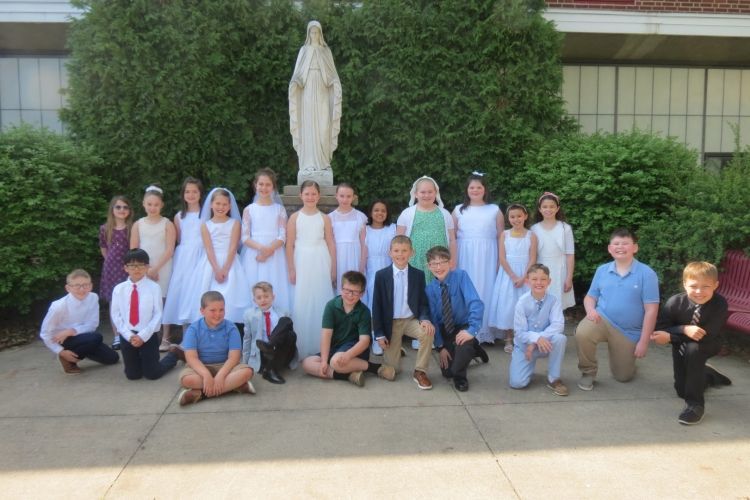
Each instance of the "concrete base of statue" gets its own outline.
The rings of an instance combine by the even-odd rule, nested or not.
[[[321,187],[328,186],[333,186],[333,173],[331,168],[319,170],[298,171],[297,184],[300,185],[307,180],[312,180],[318,183]]]

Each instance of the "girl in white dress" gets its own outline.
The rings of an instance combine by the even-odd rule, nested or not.
[[[389,254],[391,241],[395,235],[396,227],[390,220],[390,210],[385,200],[375,200],[370,206],[368,213],[368,224],[366,228],[365,244],[367,249],[366,276],[366,293],[362,300],[372,311],[372,300],[374,288],[375,274],[378,270],[393,265]],[[371,348],[374,355],[382,355],[382,349],[378,343],[373,340]]]
[[[499,239],[499,262],[500,268],[493,288],[492,299],[486,308],[490,310],[490,325],[494,331],[490,340],[493,344],[496,338],[505,338],[505,352],[511,353],[513,349],[513,329],[515,306],[521,296],[528,291],[525,281],[528,268],[536,262],[537,240],[533,232],[527,229],[528,217],[528,210],[521,204],[511,204],[506,211],[507,218],[511,225],[511,229],[502,232]]]
[[[547,292],[560,299],[563,310],[576,304],[573,290],[574,256],[574,240],[571,226],[565,222],[565,216],[560,204],[559,196],[550,192],[544,192],[537,201],[536,223],[531,228],[538,238],[538,249],[537,262],[546,265],[550,270],[551,283]]]
[[[327,302],[333,298],[333,286],[336,281],[336,252],[330,219],[322,214],[318,209],[317,204],[320,198],[320,187],[315,181],[307,180],[302,183],[300,195],[303,205],[301,209],[290,216],[287,227],[287,241],[286,252],[289,281],[294,287],[293,299],[294,307],[292,317],[297,337],[297,347],[300,360],[320,352],[320,338],[323,311]]]
[[[203,193],[203,186],[200,180],[189,176],[184,181],[181,189],[182,209],[175,215],[174,220],[178,245],[175,250],[173,261],[173,270],[163,314],[163,323],[168,324],[187,325],[200,307],[200,274],[195,272],[205,255],[201,232],[200,210]]]
[[[201,211],[201,235],[205,251],[205,256],[197,272],[201,273],[201,295],[207,291],[219,291],[225,298],[225,318],[234,323],[243,323],[243,314],[252,304],[250,287],[248,283],[237,254],[241,231],[240,214],[234,196],[229,190],[222,188],[214,188],[210,193]],[[200,318],[200,309],[195,311],[192,322]]]
[[[354,199],[355,192],[352,186],[346,183],[339,183],[336,189],[337,209],[327,215],[331,221],[336,250],[337,290],[340,294],[342,284],[341,277],[344,273],[351,270],[358,271],[364,274],[367,258],[367,248],[365,244],[367,217],[361,212],[353,208],[352,204]]]
[[[466,271],[485,306],[482,325],[476,338],[481,342],[494,342],[494,336],[489,330],[489,305],[497,274],[498,258],[498,234],[504,229],[504,216],[497,205],[488,203],[490,196],[487,188],[484,174],[474,172],[469,176],[464,192],[463,203],[455,207],[452,214],[457,233],[457,267]]]
[[[147,215],[135,222],[131,230],[130,248],[142,248],[148,253],[150,262],[147,276],[161,286],[163,301],[166,297],[172,270],[172,257],[175,249],[176,231],[173,223],[160,215],[164,205],[163,198],[163,190],[157,185],[153,184],[146,188],[143,200],[143,206]],[[168,323],[164,323],[160,351],[164,352],[169,349],[169,328]]]
[[[253,184],[256,194],[253,202],[244,209],[242,217],[242,241],[241,260],[248,282],[251,287],[262,280],[272,284],[274,293],[274,307],[287,311],[292,309],[290,289],[284,247],[286,239],[286,228],[288,220],[285,207],[279,202],[277,191],[277,178],[274,170],[263,168],[255,174]]]

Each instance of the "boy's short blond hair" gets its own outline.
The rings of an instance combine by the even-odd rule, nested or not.
[[[220,292],[216,291],[206,291],[201,297],[200,305],[202,309],[207,307],[210,303],[215,302],[220,302],[224,303],[225,301],[224,296]]]
[[[256,290],[260,290],[267,293],[273,293],[273,287],[271,283],[265,281],[261,281],[252,286],[252,293],[254,294]]]
[[[412,242],[410,238],[408,236],[404,235],[397,235],[392,238],[392,239],[390,243],[390,248],[394,248],[394,245],[401,244],[408,245],[411,249],[412,247]]]
[[[703,261],[698,262],[691,262],[687,264],[683,271],[683,283],[689,279],[698,279],[705,278],[714,281],[718,281],[718,270],[713,264]]]
[[[91,281],[91,277],[89,273],[82,269],[75,269],[69,273],[66,278],[66,282],[68,283],[73,280],[79,278],[83,278]]]

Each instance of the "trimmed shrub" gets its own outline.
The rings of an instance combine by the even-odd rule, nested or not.
[[[101,167],[100,160],[87,149],[76,145],[66,138],[48,131],[25,126],[0,133],[0,199],[4,200],[0,228],[0,260],[3,264],[4,275],[0,283],[0,309],[6,313],[25,313],[35,301],[45,300],[63,293],[61,288],[65,275],[74,268],[83,268],[95,275],[98,259],[98,222],[103,219],[106,212],[106,200],[101,194],[98,172]]]
[[[750,213],[748,209],[750,202],[750,146],[735,152],[734,159],[720,172],[700,169],[691,176],[685,176],[683,183],[676,188],[678,192],[675,203],[668,212],[659,214],[642,228],[641,235],[649,242],[641,251],[643,259],[651,264],[660,276],[666,293],[671,294],[681,290],[682,271],[686,263],[692,261],[707,261],[719,265],[726,249],[736,248],[750,250]]]
[[[511,200],[522,202],[535,210],[537,197],[544,191],[552,191],[559,195],[568,220],[573,227],[576,242],[576,280],[587,286],[597,266],[611,259],[606,249],[611,231],[619,227],[625,227],[637,232],[657,219],[673,212],[673,207],[683,204],[681,188],[687,180],[699,175],[702,169],[696,165],[695,153],[673,140],[634,131],[629,133],[584,135],[580,134],[552,140],[535,151],[528,152],[524,157],[525,168],[513,178],[515,197]],[[641,234],[639,258],[653,267],[683,265],[677,258],[665,255],[663,262],[654,262],[643,250],[660,244],[658,234]]]

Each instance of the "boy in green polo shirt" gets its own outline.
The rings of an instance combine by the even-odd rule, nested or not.
[[[356,271],[348,271],[342,275],[342,283],[341,294],[328,302],[323,313],[321,337],[321,349],[319,354],[305,358],[302,363],[303,369],[307,374],[325,379],[348,380],[361,388],[364,384],[364,371],[376,373],[380,365],[369,363],[369,347],[371,336],[371,315],[369,310],[360,300],[366,284],[366,276]]]

